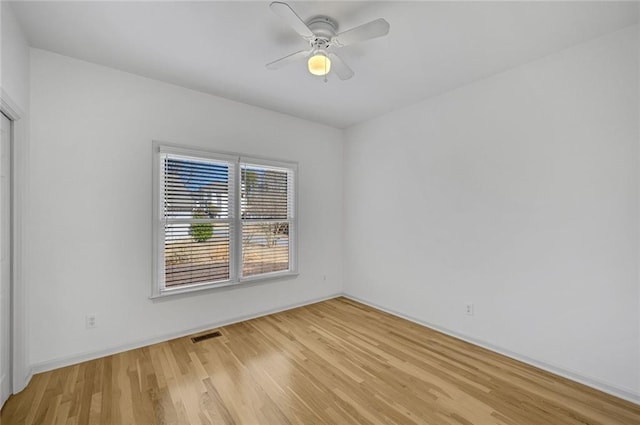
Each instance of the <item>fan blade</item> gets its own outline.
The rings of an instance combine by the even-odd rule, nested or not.
[[[302,59],[308,56],[312,51],[306,50],[296,52],[277,60],[270,63],[266,64],[266,68],[272,70],[280,69],[288,64],[297,60]]]
[[[384,19],[380,18],[370,22],[340,33],[333,37],[332,41],[339,47],[346,46],[358,42],[380,37],[388,34],[391,25]]]
[[[306,39],[311,38],[315,38],[315,36],[305,23],[293,10],[288,4],[281,2],[271,2],[270,7],[273,12],[279,16],[295,30],[299,34]]]
[[[341,80],[345,80],[349,79],[354,76],[354,71],[336,54],[332,52],[327,54],[331,61],[331,70],[335,72]]]

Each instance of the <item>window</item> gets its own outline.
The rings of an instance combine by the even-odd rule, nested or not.
[[[295,239],[296,223],[295,204],[296,164],[188,149],[154,143],[154,222],[155,272],[152,296],[160,296],[240,283],[247,281],[296,273],[295,252]]]

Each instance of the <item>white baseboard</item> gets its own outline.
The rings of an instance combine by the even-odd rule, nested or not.
[[[22,381],[19,386],[14,387],[14,394],[16,394],[21,391],[25,389],[31,380],[34,374],[33,369],[32,367],[29,367]]]
[[[401,318],[437,331],[447,335],[464,341],[527,364],[565,378],[585,385],[598,390],[633,403],[640,405],[640,394],[630,389],[623,389],[618,387],[567,369],[562,367],[539,361],[503,348],[433,324],[382,306],[358,297],[345,293],[341,296]]]
[[[111,355],[182,337],[207,330],[217,328],[252,319],[269,315],[316,303],[324,301],[342,296],[342,293],[335,293],[324,297],[307,300],[298,303],[286,305],[252,314],[244,315],[217,322],[207,324],[186,330],[182,331],[165,334],[152,338],[125,344],[101,350],[82,353],[77,355],[67,356],[48,361],[35,364],[31,366],[27,381],[27,384],[33,375],[39,373],[92,360]]]

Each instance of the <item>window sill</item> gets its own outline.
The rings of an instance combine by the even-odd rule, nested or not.
[[[149,299],[154,300],[163,299],[175,296],[191,294],[219,289],[240,286],[244,286],[249,284],[282,279],[295,278],[300,274],[296,271],[289,271],[285,272],[277,272],[242,278],[238,280],[213,283],[208,283],[172,289],[166,289],[150,296]]]

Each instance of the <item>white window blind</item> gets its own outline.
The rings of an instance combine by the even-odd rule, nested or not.
[[[250,163],[241,163],[242,193],[242,276],[252,276],[291,269],[290,235],[294,232],[293,177],[293,169],[273,167]]]
[[[228,281],[233,278],[230,256],[234,239],[233,194],[235,163],[212,159],[194,158],[171,154],[163,154],[164,183],[163,187],[164,235],[164,287],[169,288],[179,286]]]
[[[295,251],[295,179],[297,168],[295,164],[255,159],[246,159],[238,155],[220,154],[162,145],[154,143],[156,154],[154,169],[157,200],[154,204],[157,218],[154,234],[156,248],[153,297],[212,287],[239,283],[244,280],[251,280],[296,272]]]

